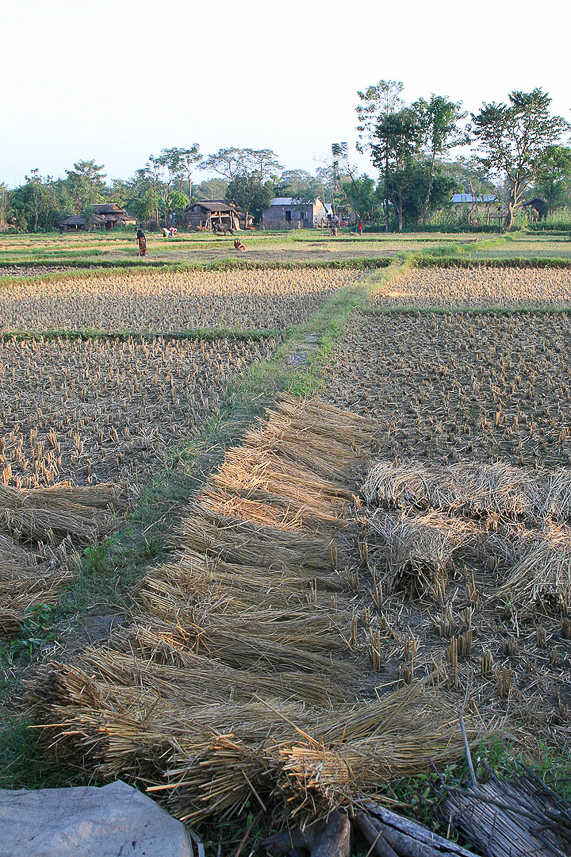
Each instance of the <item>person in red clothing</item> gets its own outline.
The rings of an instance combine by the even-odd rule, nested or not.
[[[147,244],[145,235],[142,229],[139,228],[137,232],[137,237],[139,249],[139,256],[147,256]]]
[[[358,223],[357,232],[359,236],[361,236],[363,231],[363,223],[361,218],[360,218]]]
[[[234,239],[234,249],[237,251],[245,251],[245,247],[242,242],[238,239]]]

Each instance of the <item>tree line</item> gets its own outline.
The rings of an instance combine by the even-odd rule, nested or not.
[[[292,197],[301,204],[320,197],[344,217],[387,230],[428,227],[436,212],[445,211],[454,192],[470,193],[475,200],[503,199],[502,228],[511,228],[525,194],[531,192],[544,199],[551,210],[571,204],[571,149],[562,140],[571,127],[562,117],[550,114],[551,97],[539,87],[530,92],[512,91],[505,102],[484,104],[478,113],[468,113],[446,96],[434,95],[405,104],[402,81],[382,80],[358,93],[356,150],[368,154],[379,175],[377,181],[351,163],[350,146],[345,142],[334,143],[313,174],[301,169],[284,169],[273,150],[229,147],[204,157],[197,142],[186,148],[164,148],[128,179],[107,182],[103,166],[90,159],[76,162],[63,179],[40,175],[39,169],[32,169],[22,185],[12,189],[0,183],[0,225],[32,231],[52,229],[69,214],[82,214],[89,225],[93,217],[93,205],[108,201],[119,203],[141,223],[172,224],[190,203],[203,199],[225,199],[256,219],[274,196]],[[217,176],[196,182],[201,169]],[[451,157],[458,148],[463,154]]]

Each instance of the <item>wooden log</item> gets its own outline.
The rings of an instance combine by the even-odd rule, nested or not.
[[[347,815],[338,811],[334,811],[324,820],[317,822],[302,829],[298,827],[273,836],[263,841],[262,845],[272,857],[277,857],[288,853],[292,850],[308,850],[313,857],[349,857],[351,850],[351,824]]]
[[[375,823],[370,817],[363,813],[357,813],[353,820],[355,825],[363,835],[367,842],[371,848],[371,853],[379,857],[397,857],[396,853],[386,840],[380,827],[380,823]]]
[[[382,829],[386,839],[397,853],[403,857],[435,857],[448,854],[457,857],[474,857],[473,853],[429,830],[425,826],[397,814],[378,804],[366,802],[362,807],[376,820],[382,823]]]

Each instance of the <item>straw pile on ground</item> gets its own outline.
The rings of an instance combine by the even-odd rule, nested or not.
[[[531,475],[528,471],[499,462],[480,464],[460,464],[449,466],[427,465],[422,462],[414,461],[397,464],[387,461],[380,461],[371,468],[362,489],[363,497],[370,503],[375,503],[387,508],[401,508],[411,506],[418,509],[434,509],[478,518],[495,514],[505,518],[535,518],[540,513],[539,496],[546,482],[552,485],[550,504],[557,507],[563,499],[553,489],[553,475],[546,473]]]
[[[404,590],[410,597],[428,597],[435,600],[443,600],[449,573],[453,566],[453,558],[456,551],[474,541],[478,531],[474,524],[446,516],[434,511],[412,517],[390,514],[379,510],[370,518],[369,525],[372,531],[381,540],[376,552],[377,558],[382,556],[386,569],[386,578],[392,591]]]
[[[176,559],[152,572],[142,583],[132,625],[116,632],[105,646],[89,648],[75,665],[52,664],[29,690],[29,698],[59,758],[68,758],[102,777],[129,776],[170,799],[173,812],[188,822],[239,810],[250,800],[268,812],[276,808],[301,820],[314,817],[364,794],[375,794],[394,778],[427,770],[462,754],[462,742],[457,716],[449,699],[428,679],[377,699],[366,656],[351,643],[352,607],[343,566],[345,553],[356,538],[356,526],[350,522],[350,501],[360,466],[364,465],[372,432],[369,422],[324,404],[287,398],[245,437],[244,447],[229,453],[225,464],[191,505],[179,533]],[[480,724],[466,716],[469,739],[475,738]]]
[[[20,489],[0,485],[0,637],[10,637],[19,632],[28,611],[38,604],[49,604],[54,601],[62,584],[72,577],[67,556],[76,544],[92,541],[111,532],[116,526],[118,518],[128,507],[128,495],[125,489],[117,485],[109,484],[78,488],[63,484],[46,489]]]
[[[571,527],[550,523],[532,539],[526,537],[520,540],[520,555],[505,581],[496,593],[498,600],[507,600],[519,611],[528,612],[540,609],[550,612],[557,611],[566,614],[571,612]]]
[[[370,469],[362,487],[362,494],[368,503],[380,507],[368,521],[369,528],[381,538],[381,545],[377,552],[394,578],[411,577],[418,583],[418,591],[409,594],[425,594],[446,579],[446,567],[451,564],[454,551],[470,545],[488,556],[504,578],[492,597],[510,604],[522,616],[536,609],[567,614],[571,606],[571,468],[558,468],[554,471],[517,468],[501,463],[437,466],[411,461],[399,464],[381,460]],[[401,510],[399,518],[394,509]]]

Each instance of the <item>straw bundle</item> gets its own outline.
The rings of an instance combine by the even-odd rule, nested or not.
[[[536,515],[539,519],[551,517],[560,522],[571,520],[571,468],[560,467],[551,472],[540,473],[537,480]]]
[[[451,488],[453,496],[452,506],[472,516],[480,517],[493,513],[509,518],[530,517],[533,511],[533,499],[535,483],[526,471],[500,462],[471,465],[463,464],[454,465],[449,468]]]
[[[26,612],[38,604],[48,604],[53,602],[57,596],[58,590],[62,583],[72,575],[66,567],[59,567],[54,553],[51,560],[40,561],[39,556],[21,547],[11,538],[0,534],[0,637],[8,638],[18,633],[25,620]]]
[[[89,541],[112,531],[116,525],[116,512],[124,511],[126,507],[125,492],[112,484],[79,489],[60,485],[47,489],[20,489],[1,485],[0,490],[0,524],[6,532],[18,532],[31,539],[45,541],[53,540],[54,533],[68,535],[81,541]]]
[[[528,612],[538,607],[550,610],[563,610],[567,612],[571,610],[571,530],[568,526],[549,524],[539,537],[530,543],[529,537],[522,539],[522,554],[503,585],[496,592],[497,599],[507,600],[522,612]]]
[[[211,557],[221,558],[227,562],[261,567],[272,566],[282,569],[305,570],[309,577],[319,573],[329,573],[332,569],[332,550],[334,542],[332,537],[317,534],[307,535],[225,517],[212,511],[204,503],[196,502],[191,508],[189,516],[183,521],[179,529],[183,551],[188,548]]]
[[[449,479],[445,468],[425,464],[421,462],[413,461],[396,464],[391,461],[383,460],[371,467],[360,492],[368,504],[375,504],[389,509],[411,507],[422,510],[430,508],[448,508],[454,500],[449,491]]]
[[[192,503],[180,528],[176,559],[149,574],[141,584],[132,626],[115,631],[107,646],[88,648],[77,668],[55,664],[43,671],[28,694],[56,750],[103,776],[130,775],[169,795],[176,814],[192,822],[220,812],[239,811],[249,799],[269,809],[276,801],[308,817],[374,789],[386,778],[427,767],[431,758],[448,760],[458,755],[457,728],[446,705],[429,702],[424,684],[380,701],[355,703],[366,670],[348,646],[351,618],[348,593],[340,593],[333,604],[326,590],[338,590],[342,580],[337,570],[344,543],[338,530],[351,494],[349,487],[371,433],[368,423],[329,406],[284,399],[264,423],[251,431],[243,447],[229,454],[219,473]]]
[[[422,597],[441,598],[453,563],[453,553],[474,537],[475,527],[468,523],[433,512],[422,516],[408,517],[392,515],[379,511],[370,518],[370,527],[381,539],[379,552],[384,562],[393,589],[403,589],[412,597]]]

